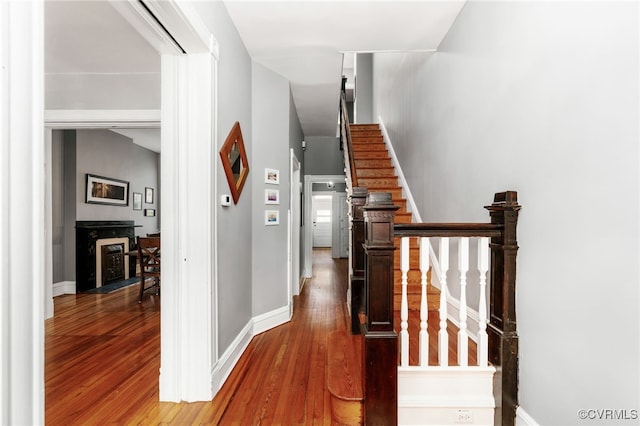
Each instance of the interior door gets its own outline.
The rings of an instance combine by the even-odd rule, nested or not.
[[[322,248],[331,247],[332,235],[332,195],[313,195],[312,200],[313,241],[313,247],[317,247]]]

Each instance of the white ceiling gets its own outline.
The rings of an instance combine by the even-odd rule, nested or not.
[[[324,1],[314,0],[280,1],[267,0],[255,1],[225,0],[225,5],[252,59],[290,80],[294,100],[305,136],[335,136],[340,85],[343,72],[343,52],[429,51],[436,50],[464,4],[464,0],[423,1]],[[107,103],[106,109],[159,108],[159,81],[160,63],[158,54],[116,11],[107,1],[50,1],[45,2],[45,78],[47,108],[100,109],[91,103]],[[103,90],[103,95],[86,95]]]

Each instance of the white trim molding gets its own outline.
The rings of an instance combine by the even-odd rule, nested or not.
[[[253,322],[253,334],[254,336],[286,323],[291,319],[289,307],[288,305],[254,317]]]
[[[63,282],[54,283],[52,291],[52,297],[60,296],[66,294],[76,294],[76,281],[61,281]]]
[[[138,128],[159,128],[161,116],[160,110],[46,110],[44,116],[46,126],[52,128],[96,128],[115,127]]]
[[[253,338],[252,330],[254,326],[253,324],[253,320],[250,320],[236,337],[229,347],[213,366],[211,374],[212,391],[215,395],[221,388],[235,366]]]
[[[520,405],[516,410],[516,426],[539,426],[539,423],[537,423]]]
[[[47,270],[45,227],[47,222],[45,208],[46,151],[43,124],[44,94],[44,1],[0,2],[0,130],[0,193],[4,196],[0,213],[0,256],[2,263],[0,270],[0,402],[0,424],[45,424],[44,353],[44,322],[47,291],[45,287]]]

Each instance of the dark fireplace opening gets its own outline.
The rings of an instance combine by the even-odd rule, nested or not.
[[[123,280],[125,278],[124,243],[112,244],[102,246],[101,251],[102,279],[102,285],[108,284],[112,282]]]

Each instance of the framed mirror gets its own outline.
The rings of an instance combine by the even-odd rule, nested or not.
[[[240,122],[236,122],[227,137],[220,151],[220,155],[225,173],[231,192],[234,204],[237,204],[243,187],[246,181],[249,171],[249,167],[240,126]]]

